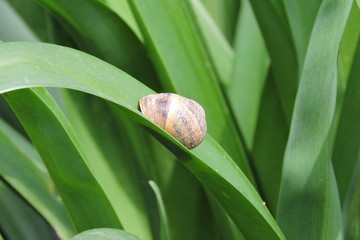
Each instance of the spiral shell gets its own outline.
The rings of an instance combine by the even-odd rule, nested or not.
[[[176,94],[168,93],[162,93],[158,94],[151,94],[140,99],[140,110],[146,117],[162,128],[189,149],[192,149],[199,145],[203,140],[206,134],[207,128],[204,109],[196,102]]]

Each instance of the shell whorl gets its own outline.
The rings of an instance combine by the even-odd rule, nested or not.
[[[140,108],[142,113],[148,118],[174,137],[189,149],[193,149],[201,143],[206,134],[207,128],[205,117],[205,112],[201,105],[194,101],[176,94],[166,93],[159,94],[151,94],[140,99]]]

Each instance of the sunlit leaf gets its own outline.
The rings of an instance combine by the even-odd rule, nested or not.
[[[353,1],[324,0],[315,22],[305,60],[304,68],[301,77],[300,86],[297,94],[290,134],[285,153],[277,215],[277,219],[286,237],[290,239],[321,239],[342,238],[342,224],[340,204],[336,182],[331,161],[331,128],[334,115],[336,101],[337,67],[337,56],[342,33]]]
[[[264,205],[261,199],[249,181],[225,151],[208,135],[200,146],[191,151],[187,149],[163,130],[146,119],[138,110],[138,100],[143,96],[153,92],[145,86],[141,84],[125,73],[95,58],[74,50],[45,44],[29,43],[9,43],[0,45],[0,52],[2,56],[0,60],[0,93],[26,87],[45,86],[69,88],[80,90],[96,95],[117,104],[131,119],[150,128],[157,137],[181,159],[183,163],[218,200],[245,236],[257,239],[264,237],[271,239],[283,239],[282,234],[271,215]],[[32,112],[36,109],[28,107],[22,110]],[[76,166],[83,171],[87,171],[85,166]],[[14,105],[20,103],[13,100]],[[18,97],[24,96],[19,92]],[[46,104],[42,100],[41,105]],[[70,167],[67,171],[74,169]],[[70,144],[67,139],[66,144]],[[29,118],[30,116],[23,114]]]

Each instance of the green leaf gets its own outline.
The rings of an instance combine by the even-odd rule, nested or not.
[[[322,0],[285,0],[284,2],[285,8],[290,26],[296,49],[298,60],[299,65],[301,70],[304,61],[307,48],[311,33],[315,20],[317,14]]]
[[[134,147],[135,143],[131,140],[131,127],[121,123],[125,120],[117,121],[113,116],[112,111],[107,102],[91,95],[80,92],[70,91],[64,91],[64,99],[67,115],[79,140],[82,149],[85,155],[85,159],[96,179],[105,193],[126,231],[132,232],[145,239],[152,239],[149,222],[147,218],[145,205],[146,203],[141,190],[140,179],[144,178],[138,162],[139,156],[137,156]],[[146,177],[143,181],[147,181]]]
[[[63,204],[58,195],[54,190],[54,186],[45,169],[38,154],[26,139],[25,139],[4,122],[0,118],[0,176],[4,179],[30,203],[53,227],[61,238],[68,238],[74,234],[74,230]]]
[[[197,29],[192,18],[191,6],[189,2],[180,0],[155,0],[151,1],[135,0],[131,0],[130,2],[139,25],[143,32],[144,37],[151,55],[161,79],[164,87],[167,91],[176,92],[186,97],[193,99],[198,102],[204,107],[208,121],[208,131],[232,157],[245,173],[252,182],[253,179],[251,170],[248,162],[237,130],[223,95],[222,95],[218,80],[212,68],[212,63],[208,57],[203,44],[199,39]]]
[[[26,136],[26,133],[17,118],[13,112],[10,107],[5,100],[1,94],[0,97],[0,109],[1,109],[0,113],[0,117],[3,121],[7,122],[10,126],[20,134],[24,136]]]
[[[157,185],[154,181],[150,180],[149,183],[150,186],[155,194],[158,205],[160,220],[160,240],[168,240],[170,239],[168,223],[167,216],[164,204],[159,187]]]
[[[343,204],[352,186],[353,179],[356,178],[357,172],[357,167],[359,159],[358,156],[360,148],[360,128],[358,124],[360,120],[360,111],[358,107],[358,104],[360,100],[360,71],[359,67],[360,61],[360,39],[359,39],[353,62],[353,66],[351,70],[345,95],[335,140],[333,152],[333,163],[338,186],[341,203]]]
[[[271,69],[263,92],[258,115],[258,118],[252,151],[253,163],[256,170],[259,188],[266,205],[275,217],[277,207],[280,188],[283,161],[285,149],[288,137],[288,131],[284,114],[279,97],[276,90],[276,85],[271,71]],[[277,143],[275,144],[268,144],[270,143]]]
[[[211,207],[211,215],[212,213],[214,219],[213,228],[216,228],[216,231],[213,232],[215,233],[208,233],[211,234],[210,236],[206,236],[205,233],[204,233],[199,234],[202,236],[197,238],[202,238],[211,239],[211,237],[214,239],[224,239],[241,240],[245,240],[244,236],[242,234],[239,229],[226,212],[215,198],[208,192],[207,193],[207,198]],[[201,232],[209,232],[205,230]]]
[[[51,31],[52,32],[51,28],[53,23],[51,18],[48,12],[38,4],[34,1],[21,0],[2,0],[0,1],[12,8],[12,15],[17,17],[19,19],[12,21],[0,21],[5,24],[1,29],[4,31],[10,31],[14,34],[18,35],[17,37],[12,39],[12,41],[39,41],[40,39],[44,41],[52,41]],[[20,34],[27,34],[24,36],[20,36]],[[20,25],[16,24],[17,22],[22,24]],[[7,5],[6,1],[9,3]],[[25,39],[24,37],[27,35]]]
[[[202,186],[199,182],[184,166],[176,157],[159,143],[152,138],[143,143],[150,146],[152,159],[151,162],[155,173],[154,178],[157,182],[161,190],[164,203],[167,209],[172,210],[167,212],[168,223],[170,234],[172,240],[180,240],[184,239],[195,240],[199,239],[199,236],[209,239],[218,239],[214,236],[217,231],[213,228],[213,217]],[[153,237],[156,239],[161,235],[157,225],[157,236]],[[159,225],[158,213],[155,224]],[[200,230],[198,223],[202,222]]]
[[[37,36],[37,41],[60,44],[61,45],[74,46],[74,43],[67,31],[63,26],[61,26],[57,18],[54,17],[48,10],[43,7],[35,0],[27,1],[29,0],[7,0],[13,7],[14,9],[23,20],[31,31]],[[18,29],[13,29],[16,31]]]
[[[264,230],[259,231],[259,225],[255,226],[247,223],[254,222],[260,223],[265,220],[270,223],[272,222],[270,214],[265,206],[263,201],[259,198],[252,196],[254,190],[247,192],[251,189],[245,189],[243,184],[247,184],[250,182],[245,181],[243,173],[236,167],[235,163],[224,160],[220,160],[222,155],[228,157],[228,155],[222,150],[220,146],[215,147],[215,141],[208,137],[207,141],[203,142],[203,144],[193,151],[203,162],[197,161],[185,161],[184,163],[189,169],[204,185],[208,190],[214,194],[218,190],[222,189],[222,195],[215,194],[217,199],[227,211],[229,215],[241,231],[245,239],[283,239],[282,234],[275,229],[262,228]],[[266,215],[251,213],[255,215],[239,214],[246,209],[250,210],[252,204],[261,213],[264,209],[267,213]],[[234,191],[236,189],[240,190],[241,189],[247,191],[242,193],[247,196],[248,196],[246,200],[237,196]],[[228,188],[227,183],[222,181],[230,181],[232,179],[238,182],[232,182],[234,189]],[[216,173],[215,175],[209,175],[209,167]],[[225,178],[218,178],[217,174],[224,177]],[[220,154],[217,153],[218,150]]]
[[[235,27],[237,19],[240,4],[241,0],[202,0],[202,1],[207,8],[210,13],[217,24],[230,43],[232,43],[234,35]]]
[[[345,89],[348,78],[352,65],[352,61],[357,48],[358,40],[360,37],[360,24],[359,26],[360,18],[360,10],[354,1],[345,29],[341,42],[339,54],[339,70],[341,76],[340,80],[341,80],[339,84],[341,84],[342,89]]]
[[[5,98],[12,108],[19,119],[42,158],[56,187],[60,194],[75,226],[78,231],[104,226],[111,227],[122,228],[121,224],[109,201],[96,180],[90,171],[81,148],[77,138],[59,107],[47,92],[41,88],[35,89],[25,89],[4,94]]]
[[[342,227],[340,203],[331,161],[331,128],[334,115],[336,101],[337,65],[337,56],[342,33],[351,7],[352,0],[324,0],[321,6],[312,32],[301,78],[299,89],[297,94],[292,123],[284,160],[277,216],[278,222],[288,239],[327,239],[342,238]]]
[[[281,0],[264,1],[260,0],[249,0],[253,8],[253,10],[257,19],[265,41],[270,58],[278,91],[280,97],[286,120],[288,126],[290,125],[293,109],[298,83],[298,77],[299,71],[296,52],[293,44],[289,27],[287,22],[286,17]]]
[[[94,229],[83,232],[70,239],[73,240],[140,240],[142,239],[130,233],[120,230],[116,229],[104,228],[100,228],[98,229]]]
[[[155,72],[142,44],[135,34],[123,20],[115,13],[108,8],[102,3],[96,0],[64,0],[60,1],[44,0],[37,0],[58,15],[66,22],[70,29],[70,33],[79,47],[79,49],[98,57],[122,69],[126,72],[140,80],[153,89],[160,89]]]
[[[132,11],[129,4],[127,0],[105,0],[106,5],[120,16],[127,24],[141,41],[143,42],[144,40],[135,18],[133,15]]]
[[[252,150],[261,97],[270,63],[265,44],[255,17],[251,7],[248,1],[243,1],[237,26],[235,42],[235,50],[236,54],[232,72],[230,82],[226,87],[226,89],[230,103],[234,112],[235,118],[242,132],[247,149]]]
[[[145,188],[147,193],[151,192],[147,183],[148,180],[155,177],[155,168],[151,159],[154,157],[152,152],[158,149],[150,144],[156,142],[158,146],[166,150],[167,154],[162,153],[161,157],[163,161],[168,161],[168,155],[175,156],[160,144],[143,128],[139,128],[138,124],[128,119],[128,115],[125,113],[114,104],[107,104],[111,111],[111,114],[114,119],[116,126],[114,126],[118,132],[117,142],[125,145],[124,149],[116,150],[124,156],[120,158],[124,161],[123,165],[134,165],[132,166],[121,166],[127,169],[123,169],[124,174],[128,174],[137,179],[131,179],[134,181],[142,181],[142,188]],[[147,146],[148,143],[152,147],[146,148],[142,146]],[[161,165],[159,171],[164,170]]]
[[[337,106],[335,114],[334,125],[334,133],[338,130],[336,128],[339,124],[344,98],[345,92],[348,84],[349,74],[351,69],[354,56],[360,36],[360,25],[358,24],[360,21],[360,10],[357,5],[354,0],[348,20],[341,40],[338,59],[338,66],[339,72],[338,83],[338,87]],[[334,138],[333,142],[335,142],[336,134],[332,134]],[[342,195],[340,198],[342,199]]]
[[[272,71],[269,71],[270,60],[258,25],[249,1],[243,1],[241,9],[238,23],[235,43],[236,55],[231,83],[227,89],[228,96],[233,109],[236,119],[241,130],[248,149],[251,153],[253,166],[258,186],[263,198],[271,212],[275,215],[280,184],[283,156],[288,134],[287,126],[277,92]]]
[[[229,84],[230,78],[233,62],[234,56],[234,52],[232,48],[229,44],[225,37],[222,33],[201,2],[201,0],[191,0],[190,2],[192,6],[194,14],[203,38],[211,58],[214,64],[215,69],[220,78],[222,84],[226,86]]]
[[[30,30],[26,24],[11,6],[4,0],[0,0],[0,40],[5,42],[12,41],[21,41],[19,40],[28,41],[37,41],[37,36]]]
[[[357,156],[357,164],[355,167],[357,170],[356,176],[355,174],[348,192],[347,197],[343,205],[344,228],[345,232],[345,239],[349,239],[354,240],[359,239],[360,235],[360,204],[359,206],[360,198],[360,167],[359,162],[360,164],[359,156]]]
[[[1,180],[0,181],[0,210],[1,214],[0,221],[1,233],[8,239],[24,239],[31,240],[48,239],[50,240],[55,239],[59,238],[51,227],[32,207],[28,205],[26,201],[18,195]]]
[[[0,45],[0,92],[4,92],[26,87],[44,86],[59,87],[75,89],[96,95],[119,105],[119,109],[123,110],[128,117],[152,130],[157,137],[182,160],[182,162],[219,201],[247,239],[284,239],[280,230],[268,210],[264,207],[263,202],[249,181],[225,151],[208,135],[200,146],[191,151],[187,149],[167,133],[144,117],[138,110],[138,101],[142,96],[154,93],[150,89],[136,81],[130,76],[108,64],[83,53],[63,47],[37,43],[6,43]],[[87,171],[87,165],[75,166],[80,164],[71,159],[72,163],[66,164],[73,167],[66,171],[72,171],[74,166],[82,171]],[[29,119],[35,112],[31,108],[31,102],[29,107],[22,109],[31,112]],[[66,146],[66,151],[58,150],[68,155],[73,146]],[[50,123],[46,121],[40,125],[45,126]],[[30,104],[28,99],[22,106]],[[81,199],[92,200],[85,197]],[[69,144],[69,139],[64,142]],[[70,183],[80,182],[75,180]],[[36,132],[36,127],[32,130]],[[80,177],[78,173],[75,177]]]

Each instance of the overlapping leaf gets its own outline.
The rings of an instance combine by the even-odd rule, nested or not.
[[[198,36],[197,29],[192,15],[190,2],[178,0],[156,0],[152,1],[132,0],[130,2],[139,25],[142,30],[148,49],[164,86],[167,91],[173,91],[197,101],[204,107],[208,120],[208,131],[216,140],[232,157],[252,182],[254,182],[249,164],[247,159],[236,127],[219,85],[219,80],[213,70],[212,62],[208,57],[203,44]]]
[[[85,159],[90,167],[92,172],[106,194],[123,225],[125,230],[136,234],[145,239],[152,239],[149,221],[146,211],[146,200],[142,193],[142,182],[147,180],[145,176],[149,176],[144,171],[149,163],[145,166],[140,166],[140,157],[134,147],[136,145],[131,136],[135,134],[129,123],[114,118],[112,111],[108,103],[91,95],[79,92],[65,90],[63,94],[67,116],[81,144],[81,147],[86,157]],[[93,116],[101,116],[100,118]]]
[[[81,231],[102,226],[118,228],[122,228],[120,221],[103,190],[90,171],[81,148],[78,141],[65,117],[55,102],[47,92],[42,88],[25,89],[4,94],[5,98],[12,108],[19,119],[42,158],[57,189],[77,230]]]
[[[0,217],[1,233],[6,237],[10,237],[16,239],[27,239],[31,240],[44,239],[56,239],[57,237],[55,233],[51,227],[31,206],[12,190],[9,186],[5,185],[3,181],[0,181],[0,203],[1,219]],[[0,234],[0,240],[2,237]]]
[[[54,188],[53,183],[50,179],[46,170],[38,154],[28,141],[19,134],[14,131],[13,129],[0,119],[0,176],[4,179],[25,199],[50,223],[51,223],[56,230],[59,236],[68,238],[72,236],[75,232],[62,202]]]
[[[358,158],[360,147],[360,129],[358,125],[360,118],[360,112],[358,106],[360,99],[360,70],[359,66],[360,62],[360,41],[359,39],[357,50],[354,57],[353,65],[348,82],[341,114],[338,129],[336,135],[333,153],[333,162],[339,190],[339,196],[343,205],[349,191],[352,187],[353,178],[356,178],[358,172],[357,168],[359,159]]]
[[[342,232],[342,227],[340,203],[335,178],[331,162],[331,128],[334,115],[336,99],[337,69],[337,55],[342,34],[353,1],[347,0],[324,0],[318,14],[310,40],[295,105],[293,118],[285,155],[277,214],[277,219],[287,238],[292,239],[332,239],[341,238]]]
[[[37,0],[43,5],[56,14],[62,21],[67,28],[74,39],[78,47],[82,50],[100,58],[122,69],[154,89],[160,89],[159,85],[156,80],[156,76],[152,64],[147,57],[145,50],[142,44],[135,34],[125,22],[115,13],[108,8],[101,2],[94,0],[65,0],[61,1],[43,0]]]
[[[265,41],[269,55],[270,56],[276,84],[285,116],[288,126],[290,124],[298,83],[299,69],[295,47],[291,37],[291,32],[286,17],[283,2],[278,0],[267,1],[253,0],[249,0],[252,6],[257,19]]]
[[[45,44],[14,43],[0,44],[0,52],[2,56],[0,63],[0,92],[8,91],[26,87],[45,86],[72,88],[99,96],[115,103],[132,119],[154,130],[159,138],[181,159],[183,163],[202,183],[209,191],[213,193],[245,236],[250,239],[284,239],[274,220],[253,187],[242,172],[220,146],[208,135],[202,144],[191,152],[161,129],[150,122],[137,110],[139,98],[153,92],[121,71],[99,60],[77,51]],[[29,110],[31,105],[27,103],[27,108],[22,111],[40,111],[41,107]],[[86,170],[86,166],[77,166],[76,169]],[[43,106],[51,106],[42,102]],[[19,98],[26,95],[18,94]],[[71,167],[69,172],[76,168]]]

